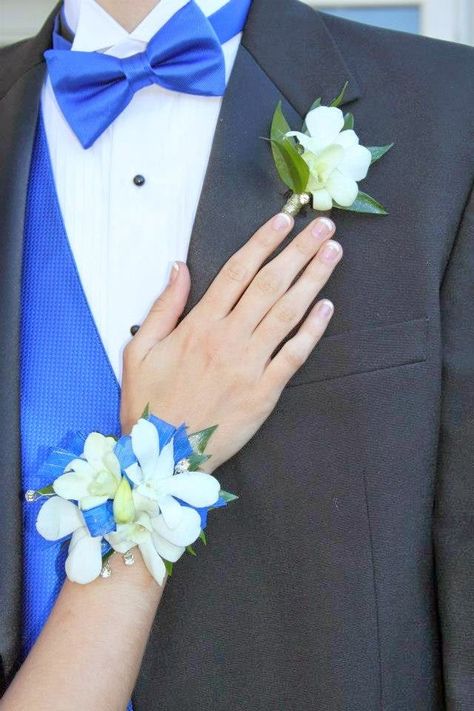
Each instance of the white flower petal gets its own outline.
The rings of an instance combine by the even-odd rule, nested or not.
[[[53,484],[53,489],[57,495],[65,499],[75,500],[77,501],[88,495],[88,488],[93,479],[93,473],[90,467],[87,474],[84,468],[81,473],[73,472],[67,473],[62,475],[55,480]]]
[[[338,136],[344,125],[344,117],[342,112],[339,108],[333,107],[321,106],[308,113],[306,120],[306,124],[310,134],[314,140],[317,151],[322,150],[327,146],[335,142],[336,137]]]
[[[42,506],[39,512],[36,523],[36,527],[41,536],[48,540],[52,541],[59,540],[73,533],[75,530],[84,526],[84,521],[82,515],[77,506],[72,503],[57,496],[48,499]]]
[[[159,508],[157,498],[153,499],[146,495],[149,491],[145,489],[145,495],[141,494],[140,491],[143,487],[140,484],[139,487],[132,490],[132,494],[135,507],[136,513],[144,512],[152,516],[159,514]]]
[[[111,546],[117,553],[124,554],[136,547],[137,543],[133,541],[125,539],[123,540],[114,540],[116,539],[108,540],[108,536],[104,537],[107,539]]]
[[[354,180],[342,174],[339,170],[335,170],[331,175],[326,184],[326,188],[336,203],[337,203],[343,207],[350,207],[357,197],[358,191],[358,185]]]
[[[320,153],[315,162],[315,167],[320,178],[325,183],[330,175],[338,166],[344,155],[344,149],[340,146],[336,144],[329,145]]]
[[[183,507],[183,515],[180,524],[176,528],[172,529],[167,526],[163,516],[161,515],[156,518],[152,519],[152,524],[155,531],[168,541],[177,546],[185,547],[195,542],[199,536],[201,531],[201,519],[199,515],[194,509]]]
[[[180,524],[183,514],[183,508],[176,499],[169,495],[165,495],[160,498],[159,503],[159,507],[162,514],[168,527],[174,529]]]
[[[66,467],[64,471],[65,473],[74,472],[84,477],[92,478],[94,474],[94,470],[88,462],[83,459],[78,458],[71,461]]]
[[[143,479],[143,473],[138,463],[136,462],[129,466],[125,471],[130,480],[136,485],[142,483]]]
[[[145,529],[149,532],[151,533],[153,530],[152,522],[150,516],[146,513],[142,512],[138,517],[135,524],[137,527],[137,525]]]
[[[313,152],[317,148],[317,143],[311,137],[306,134],[296,131],[291,131],[286,134],[286,136],[291,137],[296,137],[299,143],[307,150]]]
[[[159,456],[156,468],[153,474],[152,481],[156,483],[163,479],[173,476],[175,466],[174,459],[174,443],[173,438],[162,450]]]
[[[154,531],[152,538],[155,548],[160,556],[165,560],[174,563],[178,561],[185,552],[186,548],[174,545]]]
[[[329,210],[332,208],[333,204],[332,198],[329,192],[325,189],[321,189],[313,192],[313,209],[323,211]]]
[[[132,447],[141,467],[143,474],[145,480],[152,478],[157,467],[159,455],[159,438],[158,431],[152,423],[145,419],[141,419],[134,426],[131,432]]]
[[[94,465],[96,464],[100,466],[106,453],[112,452],[115,445],[114,439],[110,437],[106,437],[100,433],[94,432],[87,437],[84,446],[84,458],[90,463]]]
[[[84,584],[91,582],[98,577],[102,568],[101,537],[91,537],[86,528],[81,528],[74,533],[69,547],[69,554],[67,558],[65,566],[67,577],[73,582]]]
[[[158,554],[153,543],[151,534],[146,540],[139,544],[139,548],[147,568],[160,587],[163,583],[166,575],[166,568],[162,559]]]
[[[108,471],[110,471],[118,482],[120,484],[121,474],[121,469],[119,461],[117,457],[114,452],[107,452],[104,456],[103,460],[104,464]]]
[[[351,129],[348,129],[341,132],[334,142],[335,143],[345,148],[349,147],[353,145],[357,145],[359,143],[359,139],[355,132]]]
[[[163,482],[160,487],[162,491],[166,490],[168,493],[197,508],[210,506],[216,503],[219,497],[220,485],[217,479],[210,475],[202,472],[188,472],[186,473],[178,474]]]
[[[138,544],[128,537],[130,532],[133,531],[133,524],[117,525],[117,531],[115,531],[105,535],[104,538],[111,546],[116,551],[123,554],[127,552]]]
[[[353,180],[359,181],[365,178],[368,172],[372,158],[370,151],[364,147],[359,145],[355,145],[345,149],[343,157],[338,167],[339,171],[344,175]]]

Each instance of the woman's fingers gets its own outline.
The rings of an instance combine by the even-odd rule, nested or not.
[[[310,260],[314,257],[323,243],[334,233],[335,227],[333,222],[326,217],[322,217],[315,220],[296,237],[292,241],[278,256],[261,269],[241,298],[231,315],[232,321],[237,322],[240,333],[250,335],[268,312],[290,287],[296,277]]]
[[[284,296],[280,298],[260,323],[251,338],[254,348],[265,363],[278,346],[301,321],[312,303],[327,282],[342,256],[342,248],[340,244],[333,240],[326,241],[299,278]]]
[[[186,264],[179,262],[175,262],[171,269],[168,285],[162,293],[156,300],[142,325],[128,348],[136,353],[140,353],[143,357],[160,341],[167,337],[174,329],[186,305],[190,289],[190,275]]]
[[[269,363],[264,373],[262,380],[263,387],[268,393],[269,397],[278,399],[283,389],[291,378],[302,366],[318,343],[325,331],[334,313],[334,306],[329,300],[323,299],[315,305],[294,337],[289,340]]]
[[[260,228],[241,249],[236,252],[227,262],[214,280],[206,293],[195,309],[207,318],[218,319],[227,316],[266,260],[284,240],[289,235],[294,224],[294,219],[283,213],[279,213]]]

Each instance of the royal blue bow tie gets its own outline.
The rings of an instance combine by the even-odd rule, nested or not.
[[[223,96],[226,84],[225,75],[225,63],[221,45],[242,30],[252,0],[232,0],[208,19],[194,1],[190,0],[157,33],[150,41],[144,52],[122,59],[95,52],[64,51],[68,43],[64,40],[55,43],[56,49],[45,52],[49,75],[57,101],[67,121],[84,148],[89,148],[127,106],[137,91],[149,85],[157,84],[169,90],[190,94],[209,96]]]

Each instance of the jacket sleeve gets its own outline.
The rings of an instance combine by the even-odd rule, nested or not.
[[[441,306],[443,363],[441,417],[436,495],[434,515],[434,536],[438,602],[440,619],[446,703],[446,711],[472,711],[474,707],[474,192],[471,193],[443,280],[441,292]]]

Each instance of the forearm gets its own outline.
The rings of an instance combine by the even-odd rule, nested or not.
[[[85,586],[66,581],[50,616],[37,642],[18,673],[0,704],[2,711],[23,711],[28,708],[37,711],[64,711],[66,698],[68,711],[124,711],[134,687],[153,620],[161,597],[162,591],[146,569],[138,549],[134,549],[135,566],[125,566],[121,556],[114,554],[110,560],[113,575],[106,579],[100,578]]]

